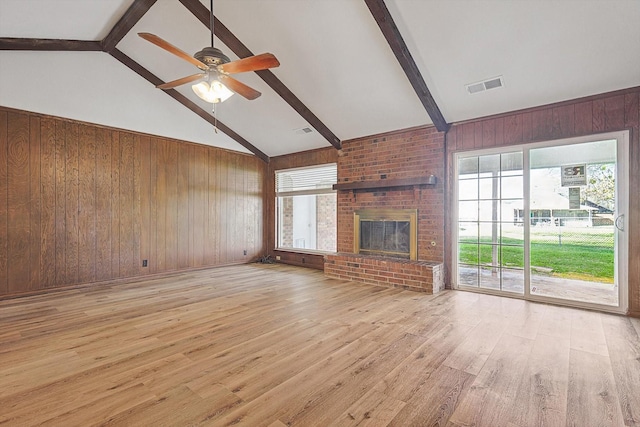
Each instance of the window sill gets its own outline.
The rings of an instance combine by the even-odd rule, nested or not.
[[[324,256],[325,255],[331,254],[335,254],[338,252],[330,251],[325,251],[308,249],[296,248],[274,248],[274,252],[283,252],[299,254],[318,255]]]

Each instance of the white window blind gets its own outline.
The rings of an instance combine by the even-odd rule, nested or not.
[[[282,170],[276,171],[276,196],[298,195],[311,194],[320,194],[334,192],[332,186],[337,183],[337,163],[327,164],[309,167]]]

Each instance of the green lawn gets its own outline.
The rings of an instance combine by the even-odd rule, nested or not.
[[[531,242],[531,265],[543,268],[536,271],[539,272],[549,269],[552,275],[570,278],[578,278],[586,280],[613,282],[614,254],[613,248],[593,245],[566,244],[560,245],[552,243]],[[480,264],[491,264],[492,250],[489,239],[483,244],[478,245],[462,241],[459,245],[459,259],[461,263],[470,264],[478,264],[478,257],[480,257]],[[502,267],[524,267],[524,250],[522,246],[502,246],[501,263]],[[510,243],[518,244],[517,239]]]

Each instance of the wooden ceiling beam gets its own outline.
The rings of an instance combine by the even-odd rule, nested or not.
[[[17,38],[0,38],[0,50],[44,51],[103,51],[100,42],[96,41],[69,40],[57,39],[18,38]]]
[[[414,89],[417,95],[438,131],[443,132],[447,132],[451,125],[446,121],[427,86],[411,54],[384,1],[385,0],[364,0],[397,59]]]
[[[148,11],[155,3],[158,0],[135,0],[125,13],[102,41],[102,48],[104,51],[109,53],[116,48],[116,46],[133,27]]]
[[[171,89],[162,91],[211,124],[215,126],[227,135],[265,162],[268,163],[270,159],[267,155],[220,121],[215,119],[211,114],[174,89]],[[145,79],[155,86],[166,83],[118,49],[113,49],[110,53],[113,57]]]
[[[314,128],[333,146],[337,149],[342,149],[341,140],[298,98],[269,70],[262,70],[254,72],[264,81],[286,102],[303,118]],[[216,36],[240,58],[244,58],[255,55],[226,27],[214,16],[214,32]],[[200,22],[210,29],[210,11],[198,0],[179,0]]]

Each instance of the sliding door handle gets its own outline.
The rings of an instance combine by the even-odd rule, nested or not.
[[[615,219],[615,226],[618,230],[623,231],[624,231],[624,214],[620,215]]]

